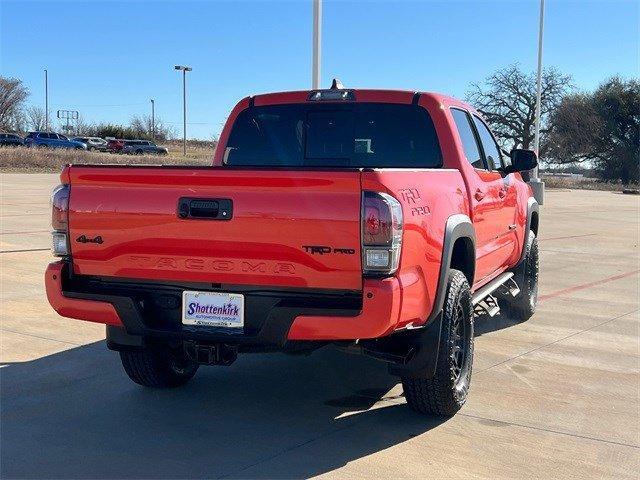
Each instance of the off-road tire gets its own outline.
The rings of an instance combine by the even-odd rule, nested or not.
[[[525,254],[522,262],[513,270],[514,274],[514,278],[521,292],[515,297],[508,295],[504,295],[500,300],[500,306],[503,313],[509,318],[520,322],[528,320],[534,313],[537,305],[538,290],[539,258],[538,244],[537,239],[533,231],[529,231]]]
[[[120,351],[120,357],[125,371],[131,380],[140,385],[153,388],[174,388],[185,384],[194,376],[199,366],[198,364],[189,360],[181,350],[172,349],[165,345],[145,345],[139,350]]]
[[[458,270],[450,269],[442,317],[442,328],[435,375],[431,378],[402,377],[402,383],[406,400],[410,408],[420,413],[452,416],[463,406],[466,400],[470,384],[473,359],[473,310],[469,285],[464,274]],[[459,326],[463,328],[462,335]]]

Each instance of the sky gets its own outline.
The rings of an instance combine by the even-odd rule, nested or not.
[[[174,128],[175,136],[182,137],[182,78],[173,65],[188,65],[194,69],[187,74],[188,138],[209,139],[218,134],[233,104],[247,95],[275,91],[309,89],[311,84],[312,1],[128,1],[53,1],[43,2],[0,0],[0,75],[22,79],[31,93],[26,104],[44,105],[44,69],[48,69],[50,113],[59,109],[78,110],[86,122],[128,123],[132,116],[150,114],[150,98],[155,99],[156,116]],[[347,87],[384,88],[436,91],[463,98],[471,82],[481,81],[496,70],[516,62],[529,72],[536,69],[539,1],[384,1],[354,2],[323,0],[322,86],[328,87],[335,76]],[[592,90],[607,77],[618,74],[626,78],[640,77],[640,0],[614,1],[581,1],[545,0],[544,63],[572,76],[577,89]]]

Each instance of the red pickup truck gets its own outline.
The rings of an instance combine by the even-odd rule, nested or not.
[[[53,251],[62,259],[49,265],[45,275],[48,300],[59,315],[107,324],[107,347],[119,352],[125,371],[134,382],[151,387],[175,387],[191,379],[200,365],[230,365],[239,353],[267,351],[310,352],[330,342],[387,361],[391,373],[401,377],[408,405],[418,411],[451,416],[464,404],[470,383],[473,355],[474,314],[495,315],[500,308],[522,321],[532,315],[536,306],[538,267],[538,206],[520,173],[538,164],[534,152],[514,149],[506,160],[481,116],[469,105],[443,95],[405,91],[345,89],[335,84],[331,89],[267,94],[244,98],[234,107],[224,128],[211,167],[115,166],[66,166],[53,196]]]

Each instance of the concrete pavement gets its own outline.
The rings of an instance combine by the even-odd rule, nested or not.
[[[230,368],[201,368],[194,380],[181,390],[149,391],[130,382],[122,370],[117,354],[105,350],[103,326],[58,317],[46,303],[41,277],[49,256],[49,195],[58,175],[2,174],[0,196],[0,385],[1,389],[0,470],[1,478],[295,478],[319,476],[323,478],[637,478],[640,467],[640,394],[638,198],[610,192],[549,190],[541,215],[540,239],[541,257],[540,302],[537,313],[527,323],[517,324],[502,316],[478,321],[472,388],[467,406],[452,419],[419,416],[406,408],[401,388],[381,363],[328,348],[303,358],[276,354],[243,356]]]

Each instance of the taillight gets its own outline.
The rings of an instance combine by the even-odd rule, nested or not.
[[[389,275],[394,273],[398,268],[402,241],[403,219],[401,204],[393,197],[385,193],[364,191],[362,201],[362,236],[363,274]]]
[[[68,215],[69,197],[70,189],[69,185],[59,185],[53,190],[51,198],[52,212],[52,250],[54,255],[59,256],[65,256],[69,255],[68,237]]]

